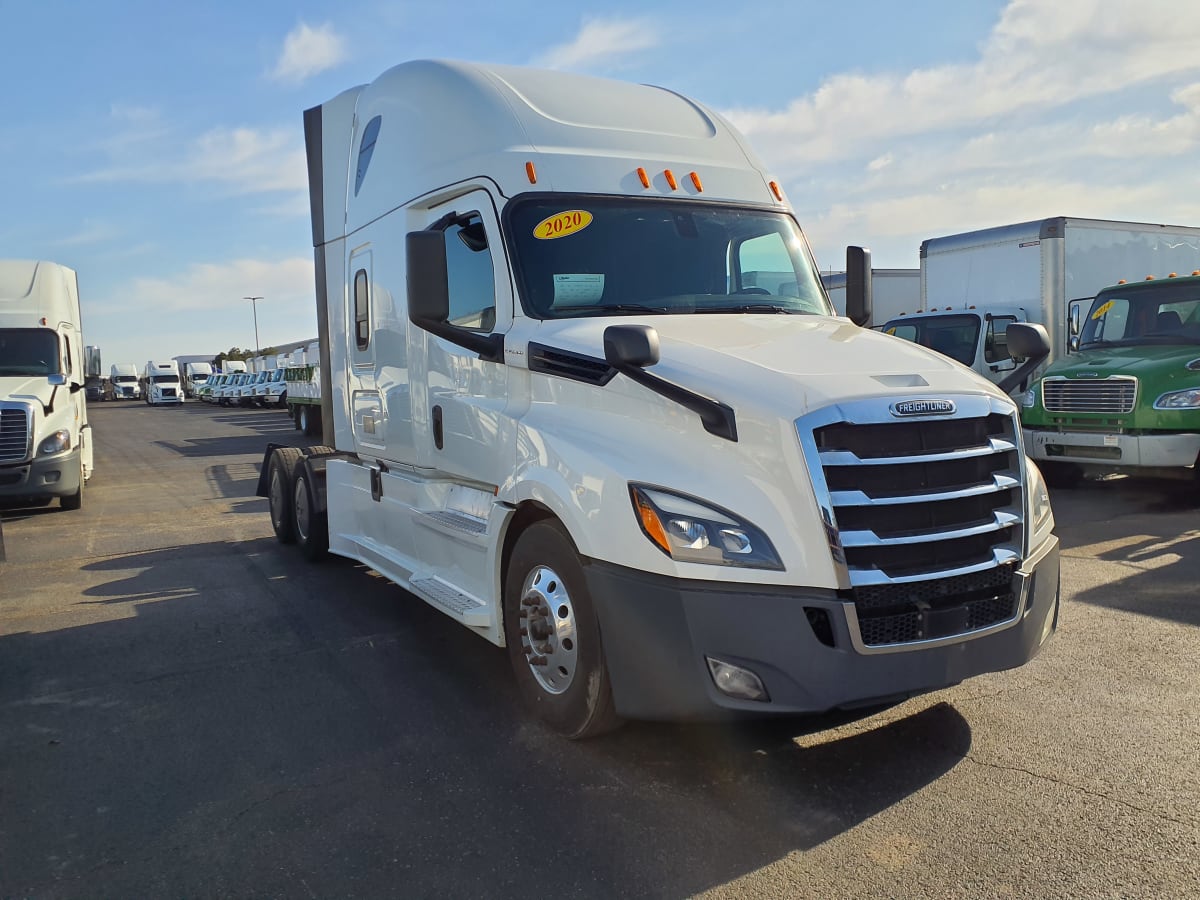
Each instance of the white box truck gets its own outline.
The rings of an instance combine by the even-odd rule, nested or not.
[[[883,330],[937,349],[994,381],[1005,380],[1018,364],[1008,353],[1006,331],[1011,322],[1034,322],[1046,327],[1052,351],[1033,376],[1070,351],[1069,309],[1075,303],[1086,309],[1097,292],[1122,280],[1138,280],[1150,274],[1189,273],[1200,266],[1200,228],[1065,217],[1061,216],[925,240],[920,250],[921,312],[914,316],[895,316],[884,323]],[[1024,391],[1019,383],[1012,390]]]
[[[835,317],[807,243],[783,192],[736,131],[715,112],[670,90],[523,68],[426,61],[403,64],[304,113],[316,272],[325,447],[269,447],[259,482],[277,536],[315,559],[327,550],[364,563],[494,644],[506,647],[523,697],[548,724],[569,738],[597,734],[627,718],[683,718],[818,711],[889,701],[1027,662],[1055,629],[1058,603],[1058,545],[1046,487],[1023,451],[1016,404],[987,381],[936,354]],[[850,308],[857,322],[869,315],[869,254],[852,254]],[[1015,332],[1031,355],[1044,351],[1045,333],[1028,326]]]
[[[179,406],[183,401],[183,392],[178,365],[174,360],[148,360],[144,368],[142,378],[144,398],[147,405],[156,406],[164,405]]]
[[[109,386],[110,396],[115,400],[133,400],[140,399],[142,395],[141,387],[138,376],[138,370],[135,364],[127,363],[125,364],[113,364],[110,368]]]
[[[198,389],[202,386],[213,373],[212,365],[207,362],[187,362],[183,364],[182,383],[185,397],[190,399],[196,397]]]
[[[85,395],[85,359],[76,271],[50,261],[0,260],[0,505],[20,504],[58,498],[63,509],[80,509],[84,487],[93,470],[93,448]]]

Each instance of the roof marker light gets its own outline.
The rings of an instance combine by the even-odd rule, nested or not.
[[[776,181],[772,181],[768,183],[771,190],[777,201],[782,203],[784,199],[781,189]]]
[[[525,165],[526,174],[530,184],[536,184],[537,180],[536,169],[532,161],[527,161]]]
[[[1127,282],[1127,280],[1123,279],[1121,279],[1116,283],[1121,284],[1126,284]]]
[[[1148,275],[1145,277],[1145,281],[1151,281],[1155,280],[1154,276],[1152,275]]]
[[[678,184],[673,172],[669,169],[665,169],[663,173],[669,186],[673,190],[678,190]]]
[[[688,175],[697,192],[703,192],[703,187],[699,176],[697,172],[693,171]]]
[[[1191,272],[1192,276],[1200,276],[1200,269],[1198,269]]]
[[[1167,277],[1170,278],[1176,278],[1178,274],[1174,272],[1170,272]]]
[[[638,167],[636,171],[640,181],[643,187],[648,189],[651,183],[648,175],[644,167]]]

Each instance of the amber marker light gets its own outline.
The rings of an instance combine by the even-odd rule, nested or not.
[[[672,190],[678,190],[678,183],[673,173],[670,169],[666,169],[663,173],[668,184]]]
[[[647,536],[665,552],[670,556],[670,545],[665,531],[654,509],[636,488],[630,488],[641,524]]]
[[[703,186],[699,175],[694,171],[689,174],[689,177],[697,192],[703,192]]]
[[[650,179],[644,167],[638,167],[636,172],[643,187],[648,189],[650,186]]]
[[[1178,277],[1176,272],[1172,272],[1170,273],[1169,273],[1167,277],[1170,278],[1174,278]]]
[[[782,192],[777,182],[772,181],[768,183],[771,190],[778,202],[783,202],[783,197]]]
[[[536,169],[532,161],[527,161],[525,165],[526,174],[530,184],[537,184],[537,178]]]
[[[1152,275],[1148,275],[1145,277],[1145,281],[1151,281],[1155,280],[1154,276]]]

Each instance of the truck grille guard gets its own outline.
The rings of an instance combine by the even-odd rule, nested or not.
[[[887,400],[864,400],[830,407],[796,419],[795,426],[823,520],[852,643],[863,654],[905,651],[967,640],[1015,625],[1025,605],[1029,580],[1018,573],[1025,540],[1024,453],[1016,410],[998,398],[955,395],[951,414],[943,398],[929,398],[937,414],[897,417]]]

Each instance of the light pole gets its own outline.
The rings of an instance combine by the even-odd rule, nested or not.
[[[259,340],[256,309],[256,301],[264,298],[260,296],[252,297],[248,296],[243,298],[251,301],[254,321],[256,344],[256,358],[261,354],[261,346]]]

